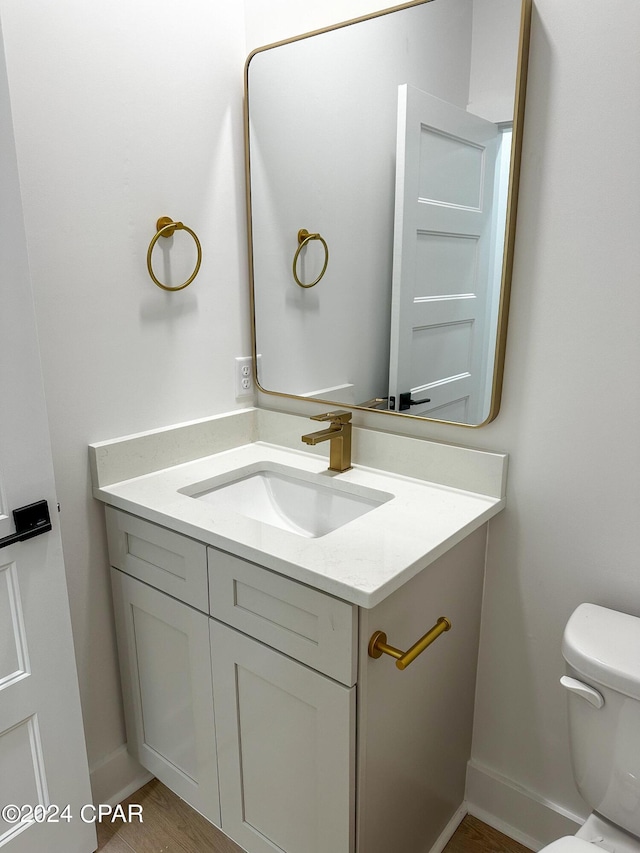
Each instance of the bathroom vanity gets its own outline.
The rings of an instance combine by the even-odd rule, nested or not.
[[[294,449],[307,419],[248,409],[195,424],[95,445],[91,449],[95,497],[105,502],[116,622],[129,750],[139,762],[250,853],[386,853],[394,849],[417,853],[441,849],[463,815],[466,766],[470,751],[487,520],[503,508],[506,457],[354,429],[354,469],[338,475],[327,474],[325,455]],[[243,495],[235,505],[234,486],[275,473],[295,489],[292,512],[303,503],[302,490],[311,491],[318,514],[328,517],[329,529],[302,533],[264,521]],[[442,617],[453,626],[403,671],[387,653],[374,659],[368,651],[372,634],[384,630],[389,645],[406,650]],[[336,494],[349,505],[365,501],[362,513],[344,522],[343,510],[327,510]],[[368,464],[373,455],[395,464],[382,471]],[[408,477],[402,467],[411,464],[418,476]],[[473,488],[460,487],[465,475]]]

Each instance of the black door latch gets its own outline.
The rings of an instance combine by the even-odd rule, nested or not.
[[[426,398],[419,400],[411,400],[411,392],[404,392],[399,394],[399,411],[405,411],[409,410],[411,406],[419,405],[431,402],[431,398]],[[395,396],[389,396],[389,409],[393,411],[395,410],[396,399]]]
[[[410,407],[427,403],[431,402],[431,398],[426,398],[418,400],[412,400],[411,396],[411,392],[400,393],[400,400],[399,411],[407,411]]]
[[[0,539],[0,548],[35,537],[52,529],[48,505],[46,500],[41,500],[12,511],[16,529],[16,533]]]

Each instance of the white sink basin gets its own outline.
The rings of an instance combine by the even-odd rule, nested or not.
[[[309,538],[321,537],[374,509],[394,497],[389,493],[345,483],[327,475],[315,474],[275,463],[263,462],[250,465],[213,479],[194,484],[179,490],[183,494],[208,503],[225,511],[231,511],[266,524]]]

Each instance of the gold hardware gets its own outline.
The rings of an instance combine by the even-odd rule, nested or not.
[[[329,250],[326,242],[319,233],[311,234],[305,229],[300,229],[297,236],[299,245],[294,256],[292,268],[294,279],[299,286],[306,289],[315,286],[323,277],[327,268],[329,257]],[[301,281],[297,274],[297,263],[299,255],[303,247],[313,240],[319,240],[323,245],[325,253],[325,258],[324,265],[320,274],[313,282],[306,284]]]
[[[157,230],[162,232],[162,236],[166,237],[170,237],[174,235],[177,225],[170,217],[166,216],[158,219],[156,225]],[[164,232],[166,228],[166,234]]]
[[[330,421],[330,428],[302,436],[302,441],[307,444],[313,446],[326,440],[330,440],[330,462],[328,470],[342,473],[351,468],[351,444],[352,426],[351,422],[352,412],[337,410],[312,416],[312,420],[324,422]]]
[[[388,403],[388,397],[377,397],[357,404],[359,408],[363,408],[376,409],[383,404],[385,408]]]
[[[195,278],[199,271],[202,259],[202,250],[200,242],[194,231],[179,221],[174,221],[169,217],[162,217],[157,220],[156,226],[157,232],[149,246],[147,254],[147,265],[149,273],[152,279],[157,286],[166,291],[177,291],[186,288]],[[190,234],[195,241],[197,252],[197,260],[195,268],[192,274],[187,281],[180,285],[175,287],[168,286],[159,281],[154,272],[152,266],[152,255],[153,249],[159,237],[169,238],[174,234],[176,230],[183,230]]]
[[[400,650],[387,644],[387,635],[381,631],[374,632],[369,641],[368,652],[369,656],[377,659],[384,653],[396,658],[396,667],[403,671],[411,663],[432,643],[443,633],[451,629],[451,623],[447,617],[440,617],[435,625],[406,652]]]

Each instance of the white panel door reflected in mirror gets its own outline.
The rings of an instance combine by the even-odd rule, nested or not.
[[[500,403],[513,246],[530,8],[527,0],[430,0],[256,51],[247,59],[247,150],[255,346],[260,355],[257,380],[264,391],[354,407],[360,406],[471,426],[490,422],[497,414]],[[313,288],[298,287],[291,267],[301,228],[326,240],[329,256],[326,272]],[[321,241],[313,240],[298,253],[296,274],[304,282],[315,280],[326,259]]]

